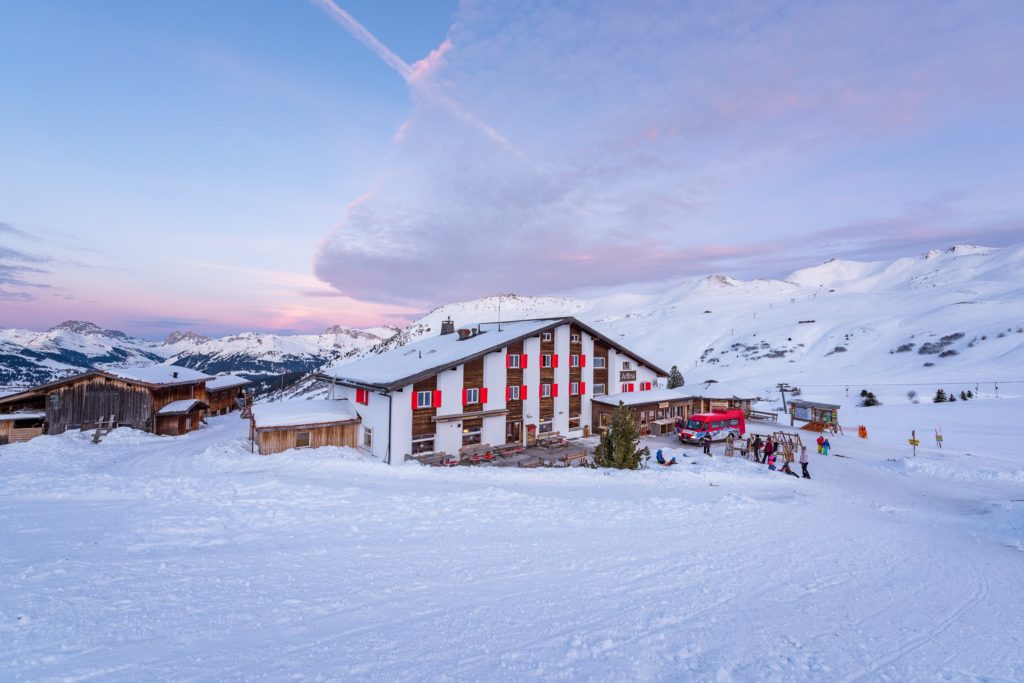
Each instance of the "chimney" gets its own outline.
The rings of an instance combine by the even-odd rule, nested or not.
[[[177,371],[173,371],[172,374],[172,378],[177,379],[178,377],[178,373]]]
[[[443,335],[451,334],[455,332],[454,323],[450,318],[442,321],[440,334]]]
[[[472,336],[472,331],[466,328],[458,329],[458,340],[460,341],[468,339]]]

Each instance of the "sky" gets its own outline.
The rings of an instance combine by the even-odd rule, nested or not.
[[[401,324],[440,304],[498,293],[567,294],[597,286],[625,288],[710,272],[742,277],[780,277],[831,258],[885,260],[961,243],[1001,246],[1024,240],[1024,50],[1019,46],[1024,7],[1020,2],[646,2],[352,1],[123,3],[44,0],[0,5],[0,327],[44,328],[66,319],[85,319],[153,339],[179,328],[215,335],[247,330],[318,332],[329,325]]]

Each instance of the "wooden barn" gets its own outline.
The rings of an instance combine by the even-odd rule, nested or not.
[[[42,434],[45,416],[45,411],[23,411],[6,414],[0,414],[0,445],[27,441]]]
[[[243,377],[228,374],[214,377],[206,383],[208,410],[208,415],[223,415],[239,408],[239,403],[238,399],[242,399],[243,404],[248,400],[248,396],[252,393],[253,382]]]
[[[59,434],[69,429],[94,429],[100,421],[113,420],[114,424],[161,434],[179,434],[199,428],[206,411],[206,383],[210,376],[184,367],[158,365],[124,370],[91,371],[45,384],[0,398],[0,415],[23,413],[40,413],[44,414],[42,433]],[[178,413],[184,408],[182,401],[193,402],[184,413]],[[177,404],[167,412],[161,412],[172,404]]]
[[[268,455],[294,448],[318,448],[324,446],[341,446],[356,447],[360,418],[352,404],[346,399],[325,399],[321,400],[293,400],[253,405],[250,427],[250,438],[260,455]]]

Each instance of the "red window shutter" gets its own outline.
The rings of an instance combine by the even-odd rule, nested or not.
[[[521,385],[520,390],[520,400],[526,401],[527,397],[527,385]]]
[[[559,362],[559,358],[558,354],[553,354],[552,357],[552,366],[557,369]]]
[[[557,397],[559,392],[558,390],[559,386],[557,383],[553,383],[555,384],[552,384],[552,395],[553,397]]]
[[[522,354],[521,356],[521,360],[520,367],[525,370],[528,366],[528,358],[527,354]]]
[[[435,390],[433,393],[433,400],[432,407],[437,408],[441,407],[442,399],[442,392],[439,390]]]
[[[506,357],[506,367],[507,369],[511,368],[511,358],[512,354],[507,352]]]
[[[630,382],[628,391],[630,392],[634,392],[634,384]]]
[[[417,409],[417,393],[413,388],[411,398],[411,406],[414,411]]]
[[[484,387],[480,389],[480,403],[487,403],[488,399],[488,388]]]
[[[582,367],[586,367],[586,363],[587,357],[585,354],[581,354],[580,357],[580,366]]]
[[[580,395],[585,395],[586,391],[586,386],[585,382],[580,382],[579,385],[579,391]]]
[[[465,405],[467,404],[467,399],[468,391],[465,387],[462,391],[462,404]]]
[[[506,401],[512,400],[511,399],[511,388],[510,386],[506,386]]]

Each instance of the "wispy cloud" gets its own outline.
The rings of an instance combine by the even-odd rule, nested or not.
[[[601,0],[576,6],[531,5],[511,10],[502,2],[484,0],[462,5],[445,43],[418,65],[391,64],[418,92],[445,93],[520,143],[523,156],[512,155],[436,98],[422,97],[394,140],[390,165],[369,196],[351,206],[316,254],[315,273],[339,291],[355,299],[425,305],[497,291],[540,293],[590,285],[659,280],[686,273],[726,269],[734,274],[784,275],[790,250],[807,258],[887,252],[892,242],[884,230],[860,229],[849,239],[838,234],[868,214],[901,216],[915,197],[935,195],[976,180],[976,170],[935,174],[937,166],[961,168],[972,153],[957,125],[975,134],[986,127],[962,125],[988,116],[993,107],[1024,106],[1024,85],[1014,74],[1024,66],[1014,26],[1024,17],[1024,8],[1007,3],[981,11],[930,3],[652,3],[641,8]],[[993,221],[968,201],[938,227],[937,215],[907,215],[920,240],[971,239]],[[346,27],[388,62],[392,57],[345,19]],[[1024,202],[1010,208],[1024,216]],[[815,234],[832,239],[813,244]],[[1008,122],[1004,134],[1018,135]]]

